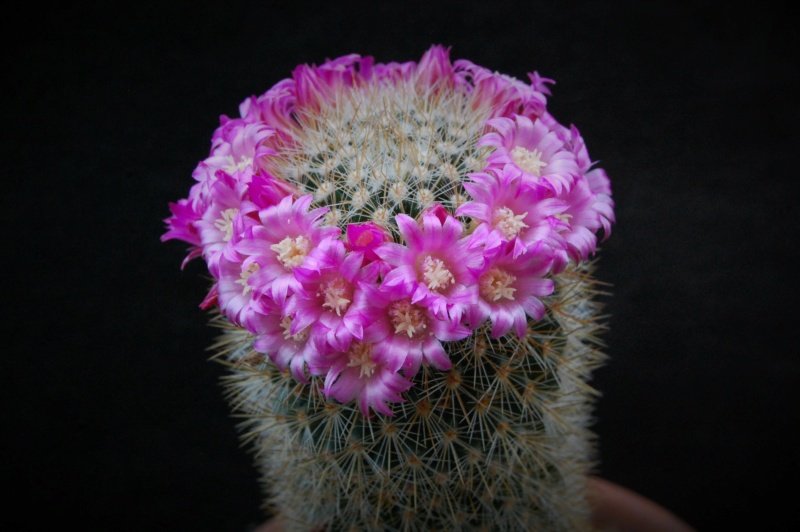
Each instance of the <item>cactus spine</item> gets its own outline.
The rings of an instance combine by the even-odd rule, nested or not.
[[[222,320],[215,321],[224,331],[216,347],[232,370],[225,380],[228,401],[243,420],[240,425],[243,440],[252,446],[267,491],[269,509],[288,518],[291,530],[587,530],[589,510],[583,484],[593,465],[593,436],[589,429],[595,392],[587,383],[592,371],[605,361],[598,335],[601,330],[599,288],[588,267],[564,271],[556,277],[558,287],[548,302],[548,316],[529,325],[527,337],[519,339],[509,335],[493,340],[484,327],[465,340],[447,344],[454,368],[447,372],[423,369],[405,402],[395,407],[395,417],[366,417],[354,406],[327,401],[315,380],[313,386],[301,386],[285,371],[281,371],[252,348],[252,337]]]

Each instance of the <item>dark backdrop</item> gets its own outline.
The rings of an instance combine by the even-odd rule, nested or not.
[[[3,454],[4,520],[17,524],[4,530],[46,530],[67,522],[83,530],[245,531],[263,519],[258,482],[247,451],[241,447],[218,382],[224,371],[205,350],[216,334],[198,306],[207,285],[199,260],[180,271],[185,245],[159,242],[168,202],[186,196],[195,164],[206,156],[220,114],[236,115],[239,103],[289,75],[294,66],[357,52],[382,62],[417,60],[432,43],[452,46],[451,55],[521,78],[533,69],[557,81],[548,108],[563,123],[575,123],[612,180],[618,222],[600,254],[598,277],[614,286],[607,300],[609,363],[595,373],[594,385],[604,393],[596,407],[601,475],[656,500],[701,530],[796,530],[800,366],[795,308],[798,292],[797,125],[798,68],[793,23],[783,3],[726,7],[707,2],[444,2],[440,3],[376,2],[356,8],[298,2],[163,2],[107,3],[95,8],[60,3],[33,5],[4,14],[2,185],[0,189],[4,309],[2,364]]]

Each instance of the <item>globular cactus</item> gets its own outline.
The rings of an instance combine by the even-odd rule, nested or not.
[[[242,102],[240,118],[222,117],[208,157],[198,165],[188,197],[172,204],[163,240],[180,239],[192,245],[187,260],[203,256],[215,281],[202,306],[215,311],[213,323],[223,331],[213,350],[230,369],[224,380],[225,392],[263,476],[266,508],[285,517],[289,528],[303,530],[589,530],[586,482],[595,458],[591,413],[597,392],[588,384],[593,370],[603,363],[600,284],[592,278],[598,238],[608,237],[614,217],[609,180],[592,162],[577,128],[562,126],[546,109],[549,80],[532,73],[527,83],[461,60],[451,63],[448,49],[434,45],[419,62],[376,64],[371,58],[353,55],[299,68],[264,94]]]

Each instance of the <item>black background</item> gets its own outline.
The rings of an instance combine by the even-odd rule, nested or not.
[[[556,81],[548,107],[559,121],[578,125],[593,156],[611,177],[617,216],[615,230],[600,252],[598,278],[612,284],[606,365],[596,372],[593,384],[604,393],[596,408],[600,463],[597,473],[659,502],[702,531],[738,529],[773,531],[798,529],[797,491],[800,366],[796,312],[798,265],[798,67],[793,24],[783,2],[732,7],[706,2],[376,2],[350,8],[334,2],[164,2],[36,5],[4,14],[2,186],[0,192],[4,310],[2,329],[3,482],[12,494],[4,496],[6,530],[43,530],[70,523],[82,530],[244,531],[263,520],[257,478],[247,451],[241,447],[218,381],[225,369],[207,359],[215,333],[198,305],[208,286],[200,260],[180,271],[185,245],[159,242],[169,203],[187,195],[196,162],[206,157],[220,114],[235,116],[244,97],[261,94],[299,65],[356,52],[381,62],[417,60],[432,43],[452,46],[451,55],[523,79],[533,70]]]

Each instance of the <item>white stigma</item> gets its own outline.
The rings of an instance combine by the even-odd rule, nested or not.
[[[492,267],[491,269],[482,275],[479,281],[479,288],[480,294],[486,301],[496,301],[502,298],[510,300],[514,300],[513,294],[517,290],[510,285],[516,280],[515,276],[496,267]]]
[[[319,293],[324,299],[323,307],[327,307],[336,312],[337,316],[341,316],[348,308],[351,300],[344,296],[352,297],[351,293],[351,286],[340,276],[322,284],[324,288]]]
[[[309,240],[302,235],[294,238],[288,236],[277,244],[270,246],[271,250],[277,253],[277,258],[286,269],[290,270],[300,265],[311,250],[311,244]]]
[[[541,176],[541,170],[548,165],[541,160],[543,153],[536,149],[530,151],[523,147],[517,145],[510,153],[513,160],[522,170],[537,177]]]
[[[240,279],[236,280],[235,282],[242,285],[242,296],[247,294],[253,289],[248,283],[248,279],[252,274],[260,269],[259,265],[254,262],[242,271],[240,275]]]
[[[220,168],[227,173],[231,175],[235,174],[238,171],[242,171],[249,167],[251,167],[253,162],[253,158],[251,157],[241,156],[237,163],[234,157],[230,155],[226,157],[228,164]]]
[[[410,339],[418,332],[423,331],[427,326],[427,320],[424,312],[419,308],[411,303],[410,299],[404,299],[391,303],[388,313],[390,317],[396,333],[406,333]]]
[[[526,212],[516,216],[513,211],[507,207],[502,207],[494,211],[494,227],[503,234],[505,238],[509,240],[513,238],[523,229],[529,227],[529,226],[522,221],[528,213]]]
[[[238,209],[234,208],[224,210],[220,212],[221,218],[215,220],[214,224],[217,229],[224,233],[223,241],[228,242],[232,238],[233,230],[233,219],[238,212]]]
[[[372,349],[371,344],[365,344],[354,341],[348,353],[349,357],[348,367],[359,367],[360,371],[359,378],[369,377],[373,375],[377,364],[372,361],[371,354]]]
[[[286,316],[281,319],[280,325],[283,330],[283,336],[285,340],[292,340],[298,343],[304,343],[307,339],[309,335],[308,331],[309,327],[304,328],[303,330],[294,335],[291,334],[291,326],[293,322],[293,318],[290,316]]]
[[[565,223],[569,224],[571,223],[570,221],[572,217],[573,219],[573,215],[568,213],[557,213],[559,214],[555,214],[555,217],[559,219],[561,221]]]
[[[424,278],[424,283],[430,290],[435,291],[445,287],[449,284],[455,283],[455,279],[442,260],[427,256],[422,263],[422,274]]]

